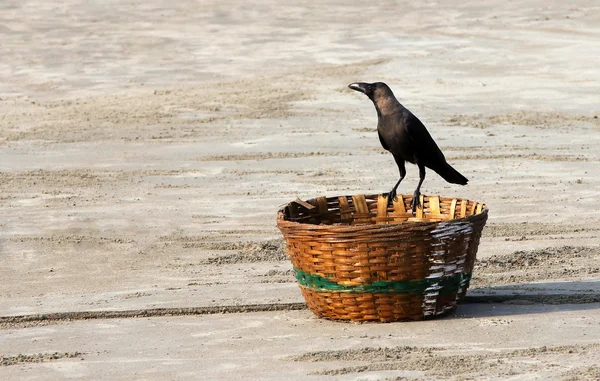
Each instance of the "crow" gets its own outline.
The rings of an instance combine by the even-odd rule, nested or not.
[[[391,152],[399,169],[400,178],[389,193],[387,201],[391,204],[396,197],[396,191],[406,174],[405,161],[415,164],[419,167],[420,180],[414,193],[411,205],[413,214],[420,203],[420,189],[425,177],[425,167],[432,169],[448,182],[465,186],[469,180],[447,163],[443,154],[421,121],[398,101],[389,87],[384,83],[380,82],[370,83],[357,82],[349,84],[349,88],[363,93],[369,97],[375,106],[378,117],[378,123],[377,128],[380,142],[384,149]]]

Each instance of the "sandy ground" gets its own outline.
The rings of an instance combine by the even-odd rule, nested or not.
[[[0,380],[111,379],[423,380],[428,379],[596,380],[600,378],[600,222],[598,211],[600,159],[600,68],[600,8],[595,1],[506,1],[371,2],[327,1],[301,2],[293,6],[267,0],[255,5],[240,1],[7,1],[0,4]],[[423,193],[483,200],[491,210],[468,299],[452,317],[424,322],[381,324],[353,324],[320,320],[304,308],[274,222],[278,206],[296,197],[387,192],[398,176],[392,158],[378,145],[375,110],[366,98],[345,87],[357,80],[388,82],[400,100],[424,121],[451,163],[471,180],[467,188],[450,185],[431,173],[424,183]],[[411,194],[417,181],[417,169],[411,166],[400,191]]]

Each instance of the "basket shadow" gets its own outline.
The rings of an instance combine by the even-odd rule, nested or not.
[[[534,283],[523,283],[470,289],[454,316],[466,315],[481,317],[544,313],[549,313],[563,311],[592,310],[600,308],[600,279],[587,281],[565,281]]]

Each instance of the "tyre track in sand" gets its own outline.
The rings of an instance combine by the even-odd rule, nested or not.
[[[183,316],[265,312],[297,311],[309,309],[305,303],[265,303],[267,304],[235,305],[194,307],[155,308],[128,310],[111,310],[67,312],[6,316],[0,316],[0,329],[14,329],[53,324],[58,324],[78,320],[115,319],[122,319]],[[512,295],[467,295],[462,304],[487,303],[530,304],[550,304],[554,305],[565,304],[577,304],[600,303],[600,294],[572,293],[574,294],[552,294]]]

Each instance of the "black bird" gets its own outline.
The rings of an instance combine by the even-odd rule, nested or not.
[[[415,164],[419,167],[420,180],[414,193],[411,205],[414,212],[419,204],[420,189],[425,177],[425,167],[432,169],[448,182],[462,185],[466,185],[469,180],[447,163],[443,154],[421,121],[415,116],[398,101],[391,90],[386,84],[381,82],[369,83],[357,82],[347,86],[352,89],[363,93],[371,99],[376,109],[378,117],[378,123],[377,128],[380,141],[384,149],[391,152],[399,169],[400,177],[398,181],[389,193],[388,202],[392,202],[396,196],[396,190],[406,174],[405,161]]]

